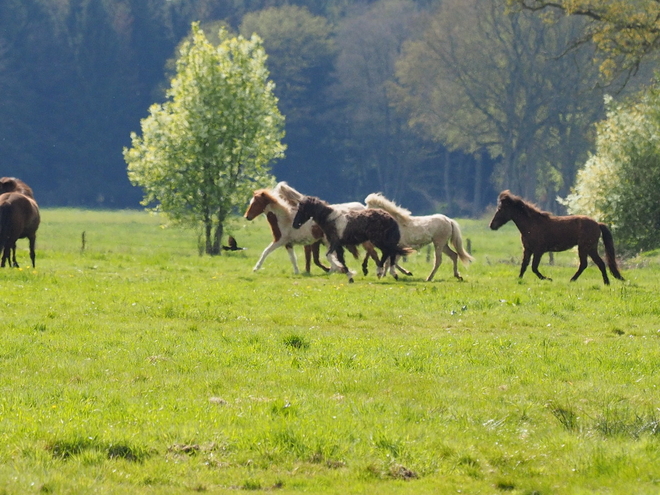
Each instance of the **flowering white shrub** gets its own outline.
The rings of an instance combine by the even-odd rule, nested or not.
[[[627,250],[650,249],[660,246],[660,88],[652,87],[635,96],[638,100],[615,104],[609,97],[606,103],[608,108],[607,119],[597,124],[596,154],[589,157],[583,169],[579,171],[572,192],[564,199],[560,199],[571,214],[586,214],[611,225],[615,231],[617,240]]]

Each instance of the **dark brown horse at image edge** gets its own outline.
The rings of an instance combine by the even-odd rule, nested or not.
[[[13,266],[18,267],[15,257],[16,240],[23,238],[28,238],[29,242],[30,256],[33,268],[36,266],[35,259],[35,250],[36,232],[40,223],[40,217],[38,205],[32,198],[17,192],[4,193],[0,195],[0,251],[2,251],[2,259],[0,266],[4,267],[7,261],[12,265],[11,254],[13,248],[14,252]]]
[[[34,199],[33,191],[26,183],[19,179],[12,177],[2,177],[0,180],[0,194],[12,192],[17,192]]]
[[[552,280],[540,273],[538,268],[542,255],[546,252],[558,252],[567,250],[577,245],[580,264],[571,281],[576,281],[588,265],[588,256],[594,261],[600,270],[605,284],[610,285],[605,264],[598,252],[598,241],[602,234],[607,264],[613,276],[620,280],[624,280],[618,269],[615,256],[613,237],[608,227],[604,224],[582,215],[562,216],[555,216],[548,212],[542,211],[532,204],[506,190],[500,193],[496,212],[490,223],[490,228],[495,231],[510,220],[514,222],[520,232],[523,246],[523,258],[519,277],[522,278],[532,257],[532,271],[541,279]]]

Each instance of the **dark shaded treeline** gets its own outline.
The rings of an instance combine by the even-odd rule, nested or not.
[[[72,0],[63,3],[52,0],[3,0],[0,4],[0,175],[18,176],[32,186],[39,201],[43,206],[78,206],[111,208],[138,207],[142,192],[129,184],[121,149],[130,144],[130,131],[139,131],[139,120],[146,116],[149,105],[163,99],[166,62],[174,56],[177,44],[188,34],[192,20],[224,20],[238,33],[245,14],[284,2],[264,0],[170,0]],[[406,150],[387,148],[391,136],[369,135],[369,123],[355,123],[352,114],[356,103],[347,96],[347,86],[337,70],[337,50],[309,70],[304,94],[287,92],[288,82],[273,68],[283,111],[287,118],[287,158],[273,166],[277,180],[287,180],[298,189],[334,201],[361,200],[367,193],[380,190],[417,212],[440,210],[451,215],[473,214],[475,201],[481,206],[491,203],[495,192],[487,179],[492,171],[492,162],[456,153],[448,155],[442,146],[424,141],[405,128],[403,119],[388,124],[397,143],[406,143]],[[324,16],[331,25],[346,17],[363,15],[368,2],[345,0],[309,0],[301,3],[313,14]],[[376,162],[393,161],[388,173],[372,165]],[[474,177],[477,171],[485,178],[475,193]]]

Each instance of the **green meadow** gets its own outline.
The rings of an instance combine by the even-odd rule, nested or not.
[[[37,270],[30,268],[26,240],[19,241],[19,269],[0,269],[2,340],[0,347],[0,493],[240,493],[244,492],[348,494],[651,494],[660,492],[660,271],[657,252],[623,262],[624,281],[604,286],[598,269],[591,265],[574,284],[569,282],[578,262],[573,251],[557,254],[551,267],[544,258],[540,270],[554,281],[539,281],[530,271],[519,281],[520,239],[513,225],[491,233],[487,219],[459,221],[476,262],[460,269],[465,281],[455,280],[447,257],[431,284],[424,281],[431,268],[425,249],[409,257],[405,265],[415,276],[377,279],[373,270],[350,285],[343,274],[324,274],[314,266],[311,275],[295,275],[284,249],[274,252],[256,274],[251,269],[271,237],[265,220],[232,219],[228,229],[247,250],[211,257],[198,255],[196,231],[163,227],[164,219],[146,213],[45,209],[37,236]],[[296,248],[303,268],[302,248]]]

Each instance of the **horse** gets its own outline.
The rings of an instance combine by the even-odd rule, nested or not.
[[[310,262],[308,252],[313,254],[315,264],[327,273],[330,269],[320,262],[318,245],[324,236],[322,230],[312,222],[308,222],[302,229],[295,230],[291,227],[294,215],[292,206],[268,189],[261,189],[254,191],[253,196],[244,215],[245,219],[252,220],[261,214],[265,213],[273,235],[273,241],[265,248],[252,271],[259,270],[267,256],[276,249],[284,245],[289,255],[295,274],[299,274],[299,271],[293,245],[298,244],[305,244],[306,262],[306,272],[310,273]]]
[[[0,180],[0,194],[11,192],[17,192],[34,199],[33,191],[26,183],[19,179],[12,177],[2,177]]]
[[[12,265],[11,254],[12,248],[14,252],[13,266],[18,267],[15,256],[16,241],[21,238],[28,238],[29,242],[30,256],[33,268],[36,267],[35,245],[36,233],[40,223],[40,217],[38,205],[32,198],[17,192],[8,192],[0,195],[0,251],[2,251],[2,258],[0,266],[4,267],[7,261]]]
[[[513,194],[508,189],[499,194],[497,209],[490,223],[490,228],[495,231],[511,219],[520,231],[523,247],[523,258],[519,276],[522,278],[532,257],[532,271],[541,279],[552,280],[540,273],[538,268],[542,255],[546,252],[558,252],[567,250],[577,245],[579,258],[579,268],[570,280],[575,282],[588,265],[588,255],[595,262],[602,274],[604,285],[610,285],[605,264],[598,252],[598,242],[602,234],[607,264],[613,276],[620,280],[624,280],[617,267],[612,234],[607,226],[583,215],[557,216],[539,209],[534,205]]]
[[[447,254],[452,259],[454,275],[458,280],[463,280],[458,270],[458,258],[466,265],[474,258],[464,250],[460,227],[456,221],[441,214],[436,214],[424,216],[413,216],[410,211],[397,205],[379,193],[372,193],[366,197],[365,204],[370,208],[379,208],[386,211],[392,215],[399,225],[401,236],[400,245],[416,249],[433,242],[435,255],[434,266],[426,281],[431,281],[442,261],[442,253]],[[456,252],[449,247],[450,240]]]
[[[0,194],[11,192],[17,192],[34,199],[33,189],[23,181],[17,178],[13,177],[2,177],[0,180]],[[16,259],[16,246],[11,246],[12,256],[14,266],[18,266]]]
[[[306,196],[292,187],[286,181],[281,181],[275,187],[273,191],[295,209],[297,208],[299,203]],[[371,243],[367,242],[362,245],[366,252],[362,267],[363,274],[366,276],[368,272],[367,264],[369,259],[373,259],[377,265],[379,259],[374,247]],[[344,210],[363,210],[367,208],[360,202],[345,202],[347,203],[332,204],[333,208]],[[359,255],[355,246],[346,246],[356,259]],[[309,266],[309,253],[306,249],[306,262]],[[316,250],[314,254],[317,255],[319,246],[315,245]],[[402,272],[406,273],[404,269],[399,268]]]
[[[381,259],[377,262],[379,279],[384,275],[384,263],[390,261],[390,272],[394,278],[398,280],[394,267],[396,256],[403,256],[411,253],[412,249],[399,246],[400,236],[399,227],[395,219],[388,213],[379,209],[371,209],[342,211],[315,197],[308,196],[302,199],[299,204],[298,209],[293,221],[293,228],[298,229],[311,219],[322,229],[329,244],[327,256],[340,266],[340,271],[347,274],[349,283],[353,282],[354,273],[345,266],[343,246],[354,246],[369,241],[382,252]]]

